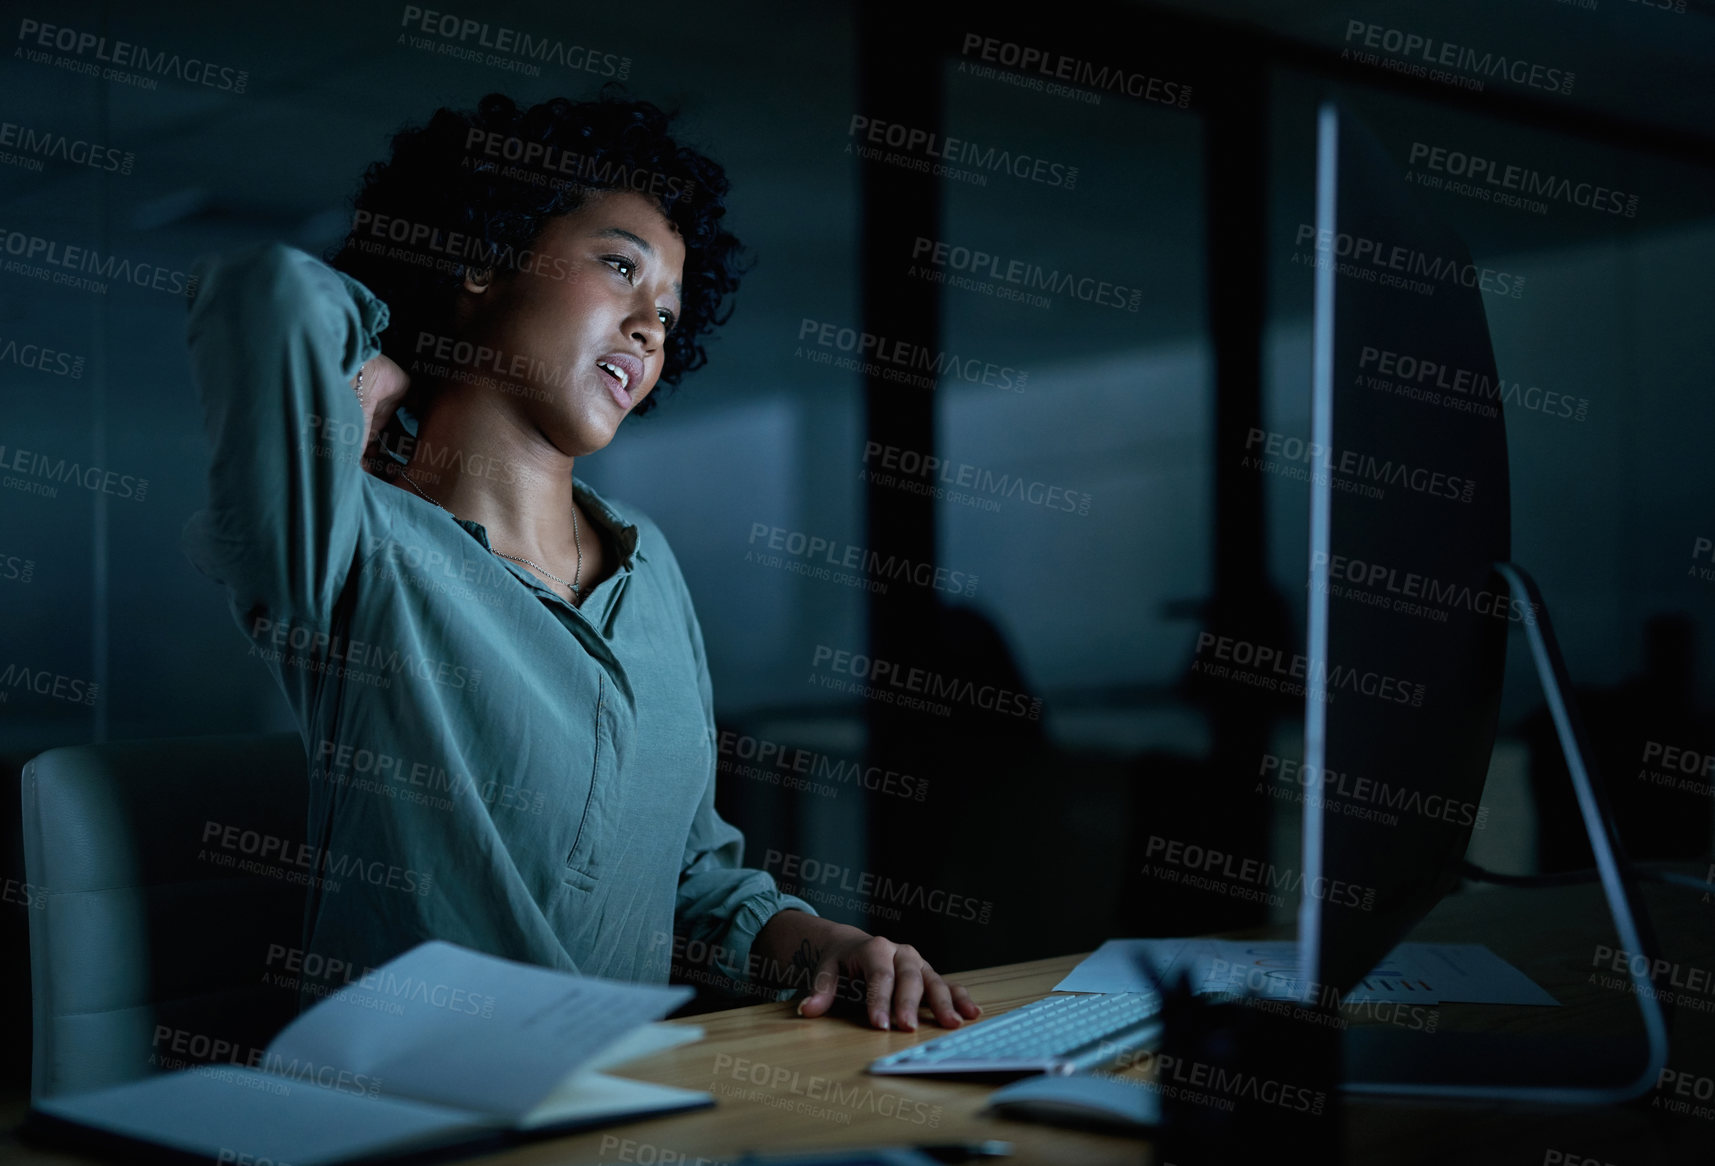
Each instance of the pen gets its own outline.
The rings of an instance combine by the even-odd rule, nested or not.
[[[919,1144],[906,1147],[893,1146],[880,1148],[896,1150],[906,1148],[942,1163],[961,1163],[977,1159],[1009,1157],[1014,1149],[1012,1143],[1003,1140],[989,1139],[975,1142],[954,1142]],[[770,1162],[807,1162],[827,1160],[831,1162],[871,1161],[876,1149],[865,1151],[850,1151],[819,1154],[804,1158],[793,1156],[759,1156],[752,1152],[747,1152],[733,1162],[732,1166],[763,1166]]]
[[[913,1149],[940,1162],[957,1163],[974,1159],[1007,1157],[1011,1155],[1013,1148],[1012,1143],[1002,1140],[991,1139],[977,1142],[957,1142],[914,1145]]]

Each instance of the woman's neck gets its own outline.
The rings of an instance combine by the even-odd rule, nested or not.
[[[506,553],[549,563],[569,563],[576,552],[573,528],[573,458],[556,449],[527,420],[488,395],[446,393],[421,419],[405,472],[420,491],[460,519],[482,524],[492,546]]]

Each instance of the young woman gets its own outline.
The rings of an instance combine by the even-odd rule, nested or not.
[[[667,981],[674,949],[710,952],[714,972],[736,984],[807,992],[799,1013],[823,1015],[840,996],[864,1000],[871,1025],[915,1029],[923,1006],[946,1028],[980,1014],[963,987],[945,982],[913,948],[826,919],[742,862],[743,836],[714,810],[715,727],[700,625],[664,535],[645,515],[602,498],[573,476],[575,461],[607,446],[624,417],[654,407],[658,383],[674,384],[706,360],[702,344],[738,283],[739,242],[721,226],[728,183],[719,165],[674,141],[664,112],[606,89],[594,102],[551,101],[526,110],[495,94],[469,113],[446,110],[396,138],[391,159],[368,169],[349,236],[330,266],[279,244],[205,260],[187,334],[214,451],[210,505],[187,526],[185,547],[201,570],[229,587],[234,615],[293,703],[312,766],[305,950],[361,970],[432,936],[519,960],[620,979]],[[384,429],[409,434],[386,454],[375,443]]]

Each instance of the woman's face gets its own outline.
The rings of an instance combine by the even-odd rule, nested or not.
[[[662,372],[665,336],[681,313],[681,287],[685,247],[676,229],[650,200],[637,193],[608,191],[590,195],[577,211],[549,219],[529,252],[514,268],[502,268],[486,291],[465,291],[473,313],[466,319],[465,336],[495,350],[493,371],[507,370],[523,415],[560,451],[574,457],[594,452],[609,444],[621,420],[650,393]]]

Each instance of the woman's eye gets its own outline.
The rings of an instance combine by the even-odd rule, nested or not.
[[[661,319],[665,329],[670,332],[675,325],[677,317],[670,311],[663,309],[658,312],[658,315]]]
[[[605,261],[614,266],[614,269],[629,281],[636,268],[636,263],[624,256],[608,256]]]

